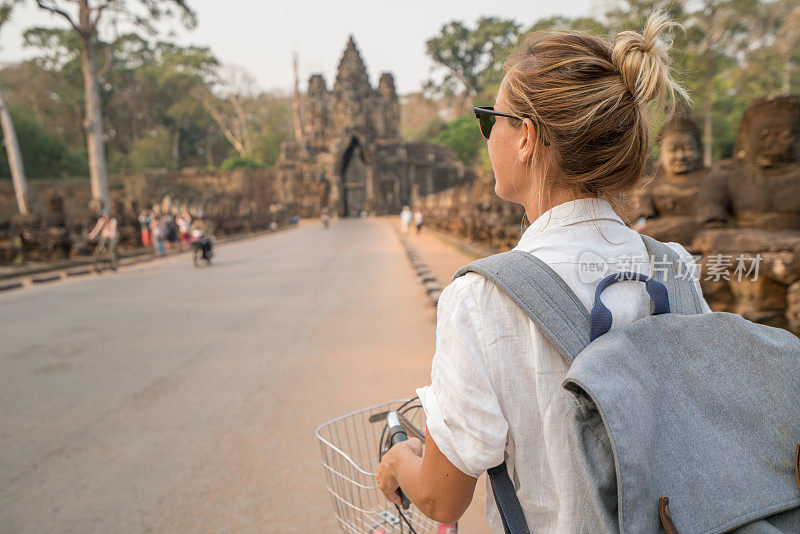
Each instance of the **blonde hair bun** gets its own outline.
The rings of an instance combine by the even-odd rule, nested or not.
[[[623,31],[617,34],[612,52],[612,61],[619,69],[623,82],[638,103],[644,104],[657,100],[663,102],[664,97],[668,97],[671,110],[674,106],[676,93],[688,100],[688,95],[673,79],[670,72],[670,63],[669,48],[672,44],[671,34],[667,40],[661,36],[674,28],[684,28],[678,23],[670,20],[669,16],[662,11],[656,11],[648,18],[643,34],[633,31]]]

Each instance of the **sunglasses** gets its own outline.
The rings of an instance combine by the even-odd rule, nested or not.
[[[515,119],[521,120],[524,118],[500,112],[494,110],[493,106],[480,106],[473,108],[474,114],[478,120],[481,133],[484,139],[488,140],[489,138],[497,116],[505,117]],[[551,144],[545,139],[543,142],[545,146],[549,146]]]

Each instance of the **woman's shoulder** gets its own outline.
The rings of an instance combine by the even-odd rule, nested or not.
[[[446,312],[452,313],[459,309],[472,308],[471,304],[475,301],[475,297],[484,290],[487,280],[477,273],[469,272],[461,276],[454,278],[442,291],[437,304],[437,309],[439,314]]]
[[[481,275],[473,272],[469,272],[453,280],[444,288],[438,302],[438,312],[440,316],[444,314],[451,316],[468,314],[481,323],[486,323],[488,315],[492,317],[488,323],[493,323],[501,318],[507,321],[516,318],[517,316],[524,317],[524,312],[493,282]],[[497,315],[501,309],[504,313]]]
[[[453,279],[444,289],[440,298],[440,303],[443,297],[447,301],[459,301],[467,299],[475,299],[496,298],[497,294],[501,293],[493,283],[483,276],[474,272],[468,272],[463,275]]]
[[[689,264],[695,263],[695,256],[688,252],[686,248],[681,244],[677,242],[663,242],[663,244],[673,249],[679,256],[682,261]]]

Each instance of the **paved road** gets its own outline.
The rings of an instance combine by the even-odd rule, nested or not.
[[[434,312],[387,222],[380,220],[343,220],[326,231],[313,222],[289,231],[218,247],[218,263],[210,268],[194,268],[186,255],[125,269],[114,275],[71,280],[0,295],[0,532],[29,533],[203,532],[336,532],[329,498],[325,490],[314,429],[322,421],[380,401],[410,396],[415,386],[428,382],[434,335]],[[461,531],[481,532],[481,494]]]

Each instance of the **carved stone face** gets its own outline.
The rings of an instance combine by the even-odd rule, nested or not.
[[[772,113],[757,117],[754,121],[748,135],[748,155],[755,164],[761,167],[769,167],[779,163],[783,163],[797,161],[799,157],[798,150],[798,143],[800,139],[800,133],[792,115],[780,115]]]
[[[660,144],[660,155],[659,160],[666,173],[672,175],[676,175],[685,174],[699,169],[701,161],[699,147],[695,138],[691,133],[685,132],[672,132],[665,135]]]

